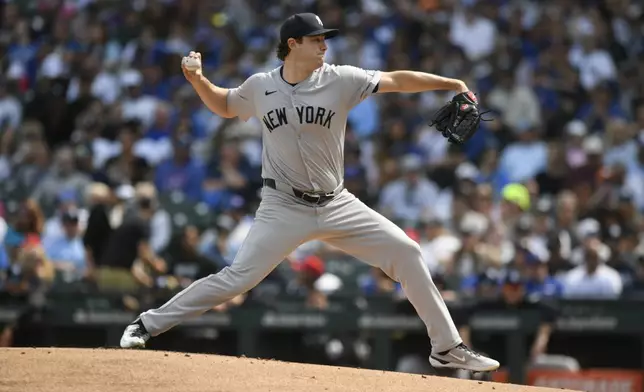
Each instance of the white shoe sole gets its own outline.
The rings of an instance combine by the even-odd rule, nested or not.
[[[437,368],[441,368],[462,369],[467,370],[475,372],[489,372],[494,371],[498,369],[500,365],[496,364],[485,366],[473,366],[466,364],[459,364],[451,362],[445,364],[437,360],[432,357],[429,357],[429,361],[432,367]]]
[[[145,348],[145,342],[143,343],[138,343],[124,344],[122,341],[120,344],[121,348],[128,349],[134,349],[141,348]]]

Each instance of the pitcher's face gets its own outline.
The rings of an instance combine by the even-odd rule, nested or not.
[[[308,36],[302,37],[302,42],[298,43],[295,39],[291,47],[291,51],[297,61],[303,63],[311,63],[311,65],[316,65],[316,68],[323,65],[325,52],[328,49],[324,35],[318,35],[316,36]]]

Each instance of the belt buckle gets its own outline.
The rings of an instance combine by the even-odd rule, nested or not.
[[[303,195],[308,197],[310,198],[317,199],[314,203],[318,203],[322,200],[322,196],[320,194],[305,192],[303,192]]]

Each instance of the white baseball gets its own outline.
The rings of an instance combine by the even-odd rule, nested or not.
[[[184,65],[187,69],[191,71],[195,71],[201,68],[201,63],[199,58],[189,56],[185,56],[182,60],[182,65]]]

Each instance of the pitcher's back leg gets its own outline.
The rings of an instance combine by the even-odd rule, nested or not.
[[[401,284],[407,297],[427,327],[428,333],[431,340],[433,353],[450,353],[454,350],[461,350],[465,348],[444,301],[432,279],[427,266],[422,257],[419,245],[407,236],[403,230],[353,196],[345,190],[338,198],[327,205],[323,213],[323,241],[342,250],[364,262],[381,269],[390,277]],[[469,351],[473,354],[466,358],[462,364],[458,364],[460,368],[488,370],[498,366],[498,362]]]

